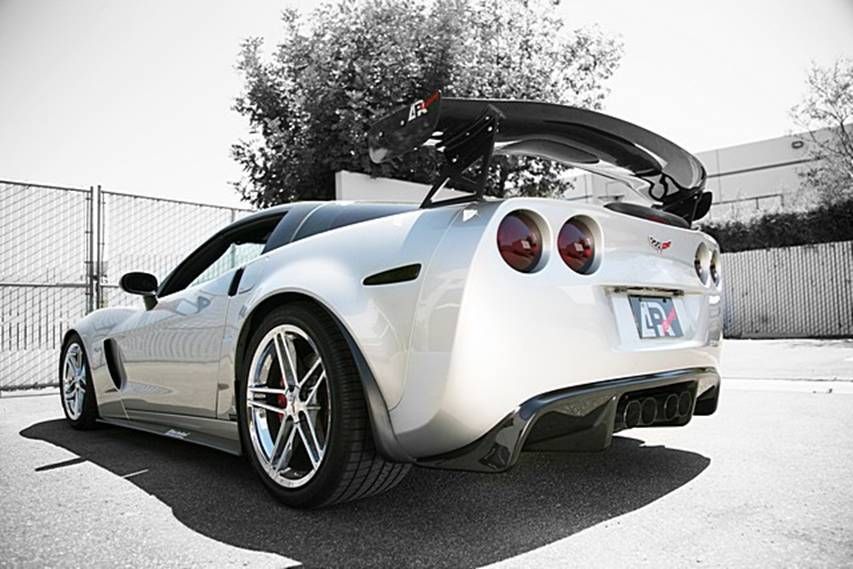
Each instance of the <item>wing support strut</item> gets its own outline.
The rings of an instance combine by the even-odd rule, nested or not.
[[[436,148],[443,153],[446,161],[440,170],[438,178],[432,186],[421,204],[421,209],[479,200],[482,199],[488,176],[488,169],[494,149],[496,137],[503,114],[492,105],[488,105],[476,120]],[[438,201],[433,201],[434,196],[450,181],[455,189],[468,192],[472,194]],[[470,175],[465,172],[476,164],[476,171]]]

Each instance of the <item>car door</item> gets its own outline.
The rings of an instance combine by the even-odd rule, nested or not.
[[[116,339],[122,355],[127,381],[121,391],[125,409],[129,411],[143,411],[213,417],[216,401],[216,381],[219,364],[219,356],[228,301],[228,288],[235,272],[231,270],[212,280],[192,286],[159,299],[155,307],[139,315],[134,327]]]
[[[188,257],[161,285],[155,306],[136,316],[134,321],[116,339],[127,379],[121,390],[124,406],[129,416],[140,418],[139,413],[149,413],[214,417],[216,412],[217,383],[223,336],[232,284],[237,276],[239,267],[262,253],[266,239],[279,220],[278,216],[215,237]]]

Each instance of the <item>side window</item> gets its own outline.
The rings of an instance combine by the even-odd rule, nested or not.
[[[231,270],[245,264],[263,253],[266,242],[286,212],[280,214],[240,223],[237,227],[230,227],[204,244],[182,261],[164,281],[158,294],[163,297],[182,290],[188,287],[195,286],[219,277]]]
[[[265,243],[231,243],[225,252],[188,285],[190,287],[215,279],[229,271],[246,263],[259,256],[263,251]]]

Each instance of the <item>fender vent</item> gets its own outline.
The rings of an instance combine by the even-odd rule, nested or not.
[[[411,281],[417,279],[421,268],[421,264],[412,264],[391,269],[369,276],[364,279],[363,284],[367,286],[382,285]]]
[[[126,383],[126,375],[120,355],[120,350],[114,339],[110,338],[104,340],[103,349],[104,347],[104,355],[110,377],[117,389],[121,389]]]

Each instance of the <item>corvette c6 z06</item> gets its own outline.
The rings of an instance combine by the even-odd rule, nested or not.
[[[374,495],[396,485],[412,465],[494,472],[510,469],[523,449],[606,449],[615,431],[655,425],[681,426],[716,409],[720,386],[717,369],[721,337],[719,251],[713,239],[690,226],[711,206],[703,167],[695,158],[671,142],[632,124],[582,109],[533,102],[444,99],[437,93],[378,120],[369,131],[370,158],[382,163],[424,144],[434,144],[446,163],[423,204],[294,203],[257,212],[220,230],[176,267],[161,283],[149,273],[129,273],[120,279],[123,290],[143,296],[144,308],[107,308],[90,313],[66,333],[60,363],[62,405],[72,426],[85,429],[100,421],[166,435],[246,455],[271,493],[290,506],[313,507]],[[554,160],[620,181],[652,204],[613,203],[601,206],[549,199],[483,199],[487,163],[494,154],[534,155]],[[466,194],[437,201],[446,184]]]

